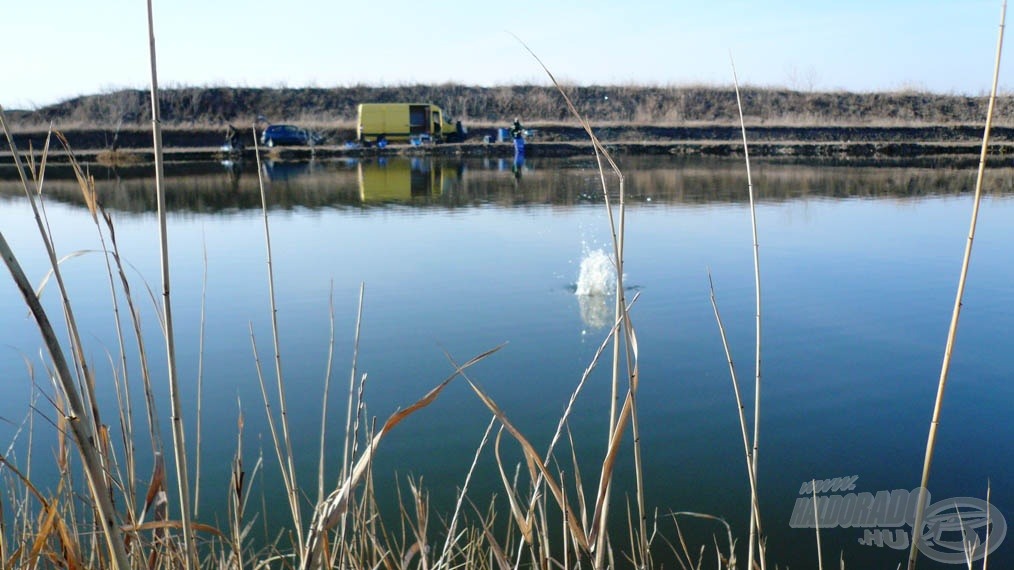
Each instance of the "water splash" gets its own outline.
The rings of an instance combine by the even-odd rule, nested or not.
[[[610,307],[609,298],[614,294],[616,285],[615,268],[611,258],[601,249],[590,251],[586,249],[585,253],[580,265],[579,275],[575,288],[582,320],[588,327],[595,329],[604,328],[612,322],[613,315]]]
[[[611,258],[601,248],[593,251],[586,251],[580,265],[580,269],[575,292],[579,296],[605,296],[614,293],[616,283],[615,268]]]

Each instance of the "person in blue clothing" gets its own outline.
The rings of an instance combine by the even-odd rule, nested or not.
[[[524,134],[524,128],[520,122],[519,118],[516,117],[510,130],[509,131],[512,138],[516,140],[516,139],[523,138]]]
[[[514,122],[509,132],[513,139],[515,152],[515,162],[517,162],[520,158],[523,163],[525,149],[524,128],[517,117]]]

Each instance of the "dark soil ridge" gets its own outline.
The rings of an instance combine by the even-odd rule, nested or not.
[[[969,125],[875,127],[871,126],[826,127],[754,126],[746,128],[751,156],[799,160],[824,160],[876,164],[927,162],[942,165],[962,165],[977,159],[981,149],[982,127]],[[720,156],[739,156],[743,154],[741,128],[730,126],[679,126],[607,125],[593,128],[597,136],[615,153]],[[417,146],[393,145],[383,150],[346,145],[355,135],[350,129],[332,129],[324,132],[326,142],[316,147],[289,147],[262,150],[274,157],[293,160],[385,154],[416,154],[482,156],[510,156],[514,151],[509,143],[485,143],[485,139],[496,134],[493,129],[473,129],[464,143]],[[106,129],[76,129],[63,132],[76,156],[81,160],[153,162],[151,131],[140,127],[113,131]],[[216,159],[227,155],[222,150],[224,130],[212,128],[169,127],[163,130],[163,141],[168,160],[187,161]],[[591,152],[587,134],[579,127],[533,123],[527,156],[573,156]],[[991,134],[990,154],[998,157],[1014,155],[1014,127],[995,127]],[[21,151],[44,149],[48,130],[34,129],[14,134],[15,143]],[[241,138],[251,158],[254,144],[252,131],[246,131]],[[51,157],[60,161],[65,152],[51,141]],[[0,152],[0,164],[11,164],[10,155]]]
[[[937,126],[825,126],[805,127],[783,126],[747,126],[748,142],[846,143],[882,143],[981,142],[983,127],[971,125],[941,125]],[[603,142],[625,143],[630,142],[742,142],[741,127],[727,126],[669,126],[609,125],[592,127],[596,135]],[[152,147],[151,127],[114,130],[106,129],[73,129],[62,131],[74,150],[144,149]],[[220,147],[224,141],[225,130],[205,127],[167,127],[162,130],[165,147],[186,148]],[[583,129],[575,126],[545,125],[535,123],[529,125],[532,135],[529,142],[584,142],[589,138]],[[15,142],[23,151],[30,145],[36,149],[44,147],[48,129],[26,129],[14,133]],[[320,131],[326,137],[323,146],[340,146],[356,137],[353,130],[337,128]],[[1014,141],[1014,127],[993,127],[990,140],[998,143]],[[485,135],[495,139],[495,128],[470,129],[466,142],[481,142]],[[254,142],[252,130],[240,130],[240,139],[246,146],[252,147]]]

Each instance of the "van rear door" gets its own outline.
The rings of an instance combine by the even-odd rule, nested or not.
[[[415,135],[429,133],[428,129],[430,122],[430,109],[428,105],[409,105],[409,130],[410,134]]]

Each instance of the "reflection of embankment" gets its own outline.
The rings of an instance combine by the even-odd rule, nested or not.
[[[602,201],[600,181],[592,158],[528,160],[522,179],[516,181],[509,169],[500,169],[496,160],[472,159],[442,161],[426,157],[426,164],[414,170],[407,158],[391,158],[387,168],[410,173],[404,178],[415,184],[420,173],[426,176],[425,192],[414,192],[414,184],[390,193],[375,202],[364,188],[357,161],[274,162],[264,164],[270,206],[279,208],[384,207],[391,202],[407,206],[452,208],[494,204],[505,207],[540,205],[565,207]],[[903,198],[916,196],[955,195],[970,191],[974,182],[974,171],[954,169],[823,167],[766,163],[753,166],[754,189],[760,201],[777,201],[811,197]],[[734,159],[711,159],[660,157],[625,157],[620,161],[626,176],[629,203],[676,204],[735,203],[747,201],[747,182],[741,161]],[[256,165],[247,161],[239,163],[209,163],[168,166],[168,206],[172,211],[213,212],[261,208]],[[90,165],[102,204],[111,211],[146,212],[156,210],[154,187],[149,168],[116,168]],[[54,200],[83,205],[81,193],[68,167],[50,164],[46,173],[46,195]],[[993,168],[987,172],[987,193],[1014,194],[1014,168]],[[0,168],[0,196],[18,197],[24,195],[13,169]]]

